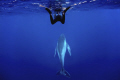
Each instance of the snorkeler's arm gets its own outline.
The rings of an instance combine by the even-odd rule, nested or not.
[[[45,9],[47,10],[50,15],[52,13],[49,8],[46,7]]]
[[[49,8],[45,6],[40,4],[39,7],[43,7],[47,10],[50,15],[51,13],[50,8]]]

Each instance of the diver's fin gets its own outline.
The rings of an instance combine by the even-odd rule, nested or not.
[[[70,55],[71,57],[71,50],[69,45],[67,43],[67,48]]]
[[[70,78],[71,77],[69,73],[64,69],[62,69],[55,74],[57,75],[63,75]]]

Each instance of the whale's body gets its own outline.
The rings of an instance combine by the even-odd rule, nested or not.
[[[70,55],[71,57],[71,53],[70,46],[67,44],[66,39],[64,35],[65,34],[61,34],[59,40],[58,38],[57,46],[55,50],[55,55],[53,56],[55,56],[57,51],[59,58],[59,59],[61,63],[61,68],[62,66],[61,70],[56,74],[59,75],[60,74],[65,76],[70,77],[70,75],[66,70],[65,72],[64,65],[64,60],[67,48]]]

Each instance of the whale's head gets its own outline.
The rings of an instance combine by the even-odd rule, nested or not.
[[[60,38],[65,40],[65,36],[66,35],[62,34],[61,33]]]
[[[62,41],[66,40],[65,35],[63,34],[61,34],[58,41],[60,42],[64,42]]]

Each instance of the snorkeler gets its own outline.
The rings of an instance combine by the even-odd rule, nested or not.
[[[45,8],[48,12],[50,15],[51,24],[55,24],[58,20],[59,21],[63,24],[65,23],[65,14],[66,12],[70,7],[71,6],[67,7],[63,12],[62,9],[60,8],[56,8],[55,11],[56,12],[58,13],[54,14],[54,18],[53,20],[52,13],[49,8]],[[60,15],[60,12],[62,11],[62,15]]]

